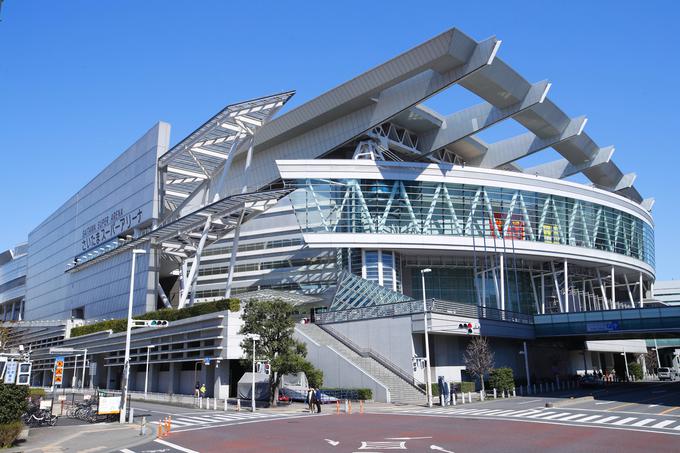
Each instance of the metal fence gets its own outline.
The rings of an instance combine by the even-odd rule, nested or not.
[[[358,320],[410,315],[423,312],[423,301],[410,301],[388,304],[353,308],[342,310],[320,313],[316,315],[316,324],[328,324]],[[532,324],[534,319],[532,315],[488,307],[484,307],[456,302],[437,299],[427,299],[427,312],[479,319],[484,319],[524,324]]]

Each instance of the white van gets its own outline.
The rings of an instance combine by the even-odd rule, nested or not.
[[[659,367],[657,373],[659,380],[667,380],[671,381],[674,380],[675,375],[675,371],[671,368],[665,367]]]

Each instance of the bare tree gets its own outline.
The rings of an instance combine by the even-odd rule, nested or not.
[[[658,365],[657,356],[657,350],[650,349],[644,355],[643,354],[647,373],[650,374],[656,374],[656,370]]]
[[[484,391],[484,375],[493,369],[494,363],[494,355],[490,348],[486,338],[480,336],[472,339],[468,345],[465,352],[464,359],[467,371],[480,379],[482,391]]]

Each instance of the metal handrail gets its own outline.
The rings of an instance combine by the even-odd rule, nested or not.
[[[424,383],[417,379],[382,355],[370,348],[365,348],[358,345],[350,339],[329,326],[319,325],[319,327],[337,340],[362,357],[369,357],[377,362],[395,374],[418,390],[424,393],[424,391],[418,385],[424,385]]]

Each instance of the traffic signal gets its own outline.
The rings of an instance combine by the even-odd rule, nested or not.
[[[473,324],[471,323],[459,323],[459,329],[465,329],[469,335],[473,333]]]
[[[166,327],[169,325],[169,321],[165,320],[150,320],[146,321],[146,326],[151,327]]]

